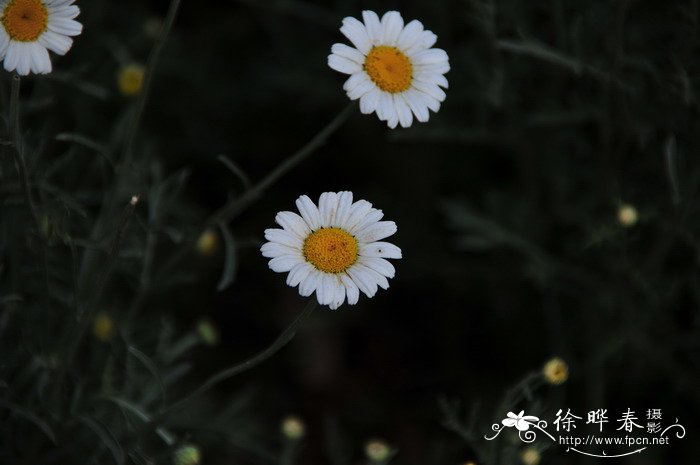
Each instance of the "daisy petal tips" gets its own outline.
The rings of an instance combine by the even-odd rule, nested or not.
[[[437,36],[424,28],[420,21],[414,20],[406,24],[398,11],[389,11],[380,19],[374,11],[362,11],[363,21],[350,17],[344,19],[340,30],[353,46],[338,43],[333,45],[328,60],[328,65],[336,71],[350,75],[344,85],[344,89],[351,100],[360,100],[360,111],[365,114],[376,113],[380,120],[386,121],[390,128],[411,126],[414,118],[421,122],[429,121],[429,110],[437,112],[446,95],[443,89],[448,87],[448,82],[444,75],[450,70],[448,55],[443,49],[431,48],[436,42]]]
[[[322,194],[317,205],[306,195],[297,198],[296,204],[299,212],[279,212],[275,220],[283,229],[269,229],[265,231],[266,242],[261,249],[262,255],[270,259],[269,266],[274,272],[287,273],[287,284],[292,287],[298,287],[300,295],[307,297],[315,293],[319,303],[335,310],[346,301],[351,305],[358,303],[360,291],[370,298],[374,296],[379,288],[388,289],[390,279],[394,277],[395,267],[386,259],[401,259],[401,248],[382,240],[397,232],[396,224],[391,221],[381,221],[383,213],[364,200],[353,201],[353,194],[349,192],[327,192]]]
[[[18,75],[45,74],[52,72],[52,66],[48,51],[50,50],[59,55],[65,55],[72,46],[71,36],[78,36],[82,31],[82,25],[74,20],[80,13],[79,7],[73,4],[75,0],[0,0],[0,59],[4,61],[4,69],[9,72],[16,71]]]

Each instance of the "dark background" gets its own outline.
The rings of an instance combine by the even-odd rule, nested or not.
[[[692,463],[697,454],[700,370],[698,196],[698,1],[390,1],[184,1],[158,67],[133,152],[137,174],[130,190],[116,193],[117,204],[137,192],[143,197],[99,306],[116,319],[120,335],[108,345],[88,336],[68,377],[78,410],[106,427],[132,463],[170,463],[171,450],[115,406],[97,402],[110,363],[119,367],[120,396],[153,413],[159,409],[150,393],[159,390],[149,368],[164,374],[189,369],[166,386],[168,402],[188,393],[210,375],[265,348],[302,309],[306,300],[268,268],[258,249],[278,210],[293,210],[298,195],[347,190],[372,202],[399,226],[391,240],[404,250],[389,290],[336,311],[319,308],[290,345],[265,364],[224,383],[164,423],[180,441],[199,444],[205,463],[278,463],[285,447],[278,423],[290,412],[302,416],[308,428],[296,463],[362,464],[364,442],[378,436],[397,449],[396,464],[518,463],[522,443],[499,437],[497,461],[482,437],[512,409],[552,420],[560,407],[584,416],[589,409],[609,408],[611,428],[623,410],[664,409],[664,425],[679,420],[688,436],[617,461],[625,464]],[[84,32],[66,58],[53,58],[55,73],[23,80],[23,130],[42,211],[53,231],[48,311],[40,253],[19,194],[12,196],[17,174],[6,159],[1,180],[8,188],[0,213],[4,269],[21,271],[0,275],[5,292],[24,296],[2,337],[4,399],[33,412],[61,433],[57,447],[36,434],[7,409],[1,458],[34,457],[25,463],[65,463],[79,456],[91,463],[111,463],[110,441],[99,442],[68,412],[69,393],[56,413],[42,392],[60,369],[50,364],[22,378],[26,367],[60,352],[59,332],[72,318],[58,291],[70,273],[68,236],[78,245],[78,254],[107,243],[119,223],[115,214],[95,245],[88,234],[114,182],[105,161],[84,146],[54,139],[60,133],[80,134],[117,153],[136,102],[119,94],[115,78],[120,67],[132,61],[145,63],[153,44],[143,24],[164,16],[169,2],[79,2]],[[235,281],[222,292],[216,290],[226,259],[225,246],[206,258],[192,251],[174,265],[168,258],[192,241],[206,216],[243,192],[243,184],[216,159],[224,153],[255,182],[292,154],[347,105],[342,76],[326,67],[331,44],[348,41],[337,31],[344,16],[360,17],[362,9],[398,9],[406,21],[416,18],[437,35],[451,62],[446,102],[428,123],[391,131],[373,115],[353,114],[319,151],[276,183],[229,225],[235,244]],[[570,379],[560,387],[541,385],[523,391],[525,400],[515,405],[501,402],[510,389],[556,354],[569,363]],[[202,316],[213,320],[222,334],[217,347],[198,345],[175,363],[157,342],[170,327],[174,339],[191,334]],[[157,235],[153,285],[140,302],[138,315],[129,319],[148,230]],[[600,460],[576,455],[538,438],[543,464],[590,463]],[[623,203],[636,207],[640,221],[628,228],[619,223],[616,214]],[[135,345],[154,365],[131,369],[125,351]],[[444,424],[453,414],[465,423],[467,441]],[[6,109],[10,79],[4,73],[1,102]],[[152,194],[164,184],[166,193],[155,208]],[[178,195],[170,195],[171,184],[184,172]],[[94,288],[94,276],[86,276],[79,289]],[[155,230],[148,217],[154,210],[161,219]]]

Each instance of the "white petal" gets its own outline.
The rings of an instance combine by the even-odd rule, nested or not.
[[[71,49],[74,40],[67,36],[58,34],[47,30],[40,36],[39,41],[40,44],[50,50],[59,55],[64,55]]]
[[[381,95],[381,91],[375,87],[374,89],[364,94],[360,99],[360,109],[363,114],[370,114],[375,111],[376,111],[378,106]]]
[[[362,71],[362,66],[355,62],[349,59],[335,54],[328,55],[328,63],[329,67],[339,72],[346,74],[353,74]]]
[[[58,34],[70,36],[76,36],[82,33],[82,25],[78,22],[71,19],[61,18],[51,18],[50,16],[47,29]]]
[[[345,302],[346,292],[345,287],[343,284],[339,275],[333,275],[334,289],[334,294],[329,306],[331,310],[335,310],[341,306]]]
[[[305,280],[314,269],[310,264],[304,262],[296,265],[291,269],[287,277],[286,283],[290,286],[294,287],[298,286],[301,282]]]
[[[317,299],[320,305],[328,305],[332,303],[335,295],[336,289],[334,281],[335,276],[327,273],[321,273],[320,284],[316,289]]]
[[[340,30],[353,44],[361,53],[365,55],[369,52],[371,45],[367,31],[364,25],[356,19],[351,17],[346,17],[343,21]]]
[[[449,59],[447,53],[441,49],[434,48],[418,52],[410,56],[412,64],[419,65],[417,66],[424,65],[437,64],[448,63]]]
[[[428,84],[434,84],[446,88],[450,87],[445,76],[439,73],[429,72],[417,72],[414,77],[414,81],[419,81]]]
[[[351,91],[347,91],[348,97],[352,100],[356,100],[376,89],[376,85],[368,78],[364,72],[358,74],[364,75],[365,79]]]
[[[413,116],[409,106],[404,99],[400,94],[394,94],[394,103],[396,108],[400,123],[402,127],[407,128],[411,126],[413,120]]]
[[[370,279],[374,282],[380,287],[385,290],[389,288],[389,284],[386,277],[371,269],[357,262],[352,268],[357,270],[366,275],[366,279]]]
[[[382,44],[392,46],[396,45],[399,36],[403,28],[404,23],[400,14],[396,11],[389,11],[383,15],[381,22],[383,34]]]
[[[400,248],[390,243],[384,242],[373,242],[366,244],[360,244],[360,248],[359,252],[360,256],[397,259],[402,259],[402,253]]]
[[[308,276],[302,280],[299,286],[299,291],[300,295],[304,297],[308,297],[314,293],[320,284],[321,280],[321,272],[315,269],[312,269]]]
[[[417,95],[419,92],[414,89],[410,89],[405,92],[402,95],[409,107],[419,122],[427,122],[429,119],[429,113],[427,105]]]
[[[392,279],[395,275],[395,269],[393,265],[385,259],[381,258],[361,257],[358,262],[359,263],[386,277]]]
[[[381,92],[380,97],[379,103],[377,109],[377,114],[380,120],[384,121],[388,120],[390,116],[394,113],[394,110],[392,104],[391,94],[385,92]]]
[[[286,211],[284,212],[279,212],[276,216],[275,221],[287,231],[292,233],[303,241],[312,232],[302,217],[295,213]]]
[[[287,272],[291,270],[294,266],[300,263],[302,259],[298,256],[294,255],[281,255],[283,256],[276,257],[269,261],[269,266],[273,271],[278,272]]]
[[[357,286],[367,297],[371,298],[377,293],[377,283],[368,272],[371,271],[365,267],[361,267],[356,264],[347,270],[346,272]]]
[[[335,215],[338,207],[338,195],[334,192],[323,192],[319,199],[319,209],[321,216],[323,227],[330,227],[334,226]]]
[[[372,209],[372,204],[365,200],[359,200],[351,206],[350,212],[348,218],[346,222],[346,230],[352,234],[352,233],[361,221],[365,219],[367,215]]]
[[[410,56],[420,51],[429,49],[436,43],[437,39],[436,35],[430,31],[422,31],[419,35],[418,39],[410,48],[404,51]]]
[[[4,60],[4,69],[9,72],[14,71],[17,67],[19,63],[21,44],[17,42],[11,41],[10,42],[7,48]]]
[[[444,101],[446,97],[445,92],[441,88],[434,84],[428,84],[415,80],[412,82],[412,86],[416,89],[422,92],[440,102]]]
[[[347,230],[347,221],[349,217],[351,212],[351,208],[353,204],[353,193],[348,191],[338,192],[338,208],[336,214],[334,223],[336,226]]]
[[[396,233],[397,229],[395,222],[391,221],[381,221],[370,225],[364,229],[359,231],[355,235],[358,241],[367,243],[381,240]]]
[[[347,59],[356,63],[361,66],[364,64],[366,57],[356,49],[345,44],[340,43],[332,44],[331,53]]]
[[[314,231],[321,227],[321,219],[319,211],[315,203],[306,195],[301,195],[296,201],[296,205],[303,218],[311,230]]]
[[[383,33],[381,24],[378,15],[373,11],[366,10],[362,12],[364,24],[365,24],[371,44],[376,46],[382,44]]]
[[[423,30],[423,26],[421,22],[417,20],[412,20],[407,24],[401,32],[397,40],[397,47],[405,52],[419,40],[420,34]]]
[[[10,39],[5,30],[3,27],[0,27],[0,60],[1,60],[5,57],[10,41]]]
[[[344,286],[345,286],[348,303],[350,305],[355,305],[359,300],[359,289],[357,285],[349,275],[345,274],[341,274],[340,277]]]
[[[282,244],[295,249],[301,250],[303,243],[301,239],[293,234],[287,231],[280,229],[265,229],[265,237],[268,241],[277,243]]]
[[[274,258],[283,255],[291,255],[296,254],[301,257],[302,255],[300,250],[296,248],[291,247],[274,242],[268,242],[262,245],[260,250],[263,256],[267,258]]]
[[[351,234],[356,235],[370,225],[376,223],[381,220],[384,211],[372,208],[364,214],[364,216],[358,220],[357,224],[351,226],[348,230]]]

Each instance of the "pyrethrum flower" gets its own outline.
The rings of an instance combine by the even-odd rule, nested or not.
[[[562,384],[568,379],[569,373],[568,366],[564,360],[558,357],[556,357],[549,360],[544,366],[542,370],[542,373],[545,379],[549,384],[556,385]]]
[[[125,66],[119,70],[117,78],[117,84],[120,91],[125,97],[134,97],[141,93],[145,76],[145,70],[144,66],[138,63],[132,63],[126,66]]]
[[[360,99],[360,110],[365,114],[376,112],[380,120],[387,122],[389,127],[394,128],[400,123],[403,128],[411,126],[414,116],[420,122],[428,122],[430,110],[437,112],[446,95],[442,88],[448,88],[448,82],[444,75],[451,69],[446,51],[431,47],[437,42],[437,36],[424,28],[420,21],[414,20],[405,25],[402,17],[397,11],[389,11],[380,19],[374,11],[363,11],[363,22],[351,17],[345,17],[340,30],[355,47],[337,43],[333,45],[327,63],[332,69],[351,76],[344,84],[344,89],[351,100]]]
[[[78,36],[82,31],[82,25],[74,20],[80,13],[79,7],[73,4],[75,0],[0,0],[0,59],[4,59],[4,68],[8,71],[15,71],[21,75],[27,75],[31,72],[37,74],[45,74],[53,71],[48,49],[60,55],[66,54],[72,46],[71,36]]]
[[[394,278],[395,269],[387,259],[401,259],[401,251],[396,245],[380,241],[392,235],[398,230],[394,221],[381,221],[383,213],[364,200],[353,201],[353,194],[349,192],[327,192],[320,195],[318,208],[308,196],[303,195],[295,202],[301,215],[291,212],[278,212],[275,221],[284,229],[269,229],[264,232],[268,242],[262,246],[261,251],[264,257],[271,258],[269,265],[274,272],[288,273],[287,284],[292,287],[298,286],[301,296],[309,296],[315,292],[319,303],[336,310],[346,299],[351,306],[358,302],[360,291],[371,298],[376,294],[378,287],[389,289],[388,278]]]

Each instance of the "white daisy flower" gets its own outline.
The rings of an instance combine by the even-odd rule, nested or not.
[[[44,74],[51,72],[52,66],[48,52],[48,49],[60,55],[66,54],[71,47],[73,40],[69,37],[79,35],[82,31],[82,25],[74,20],[80,13],[79,7],[73,4],[75,0],[0,0],[0,59],[4,59],[4,68],[8,71],[15,71],[20,75],[28,75],[29,73]]]
[[[442,49],[430,48],[436,43],[437,35],[423,28],[421,21],[413,20],[404,26],[404,21],[397,11],[389,11],[380,19],[374,11],[362,11],[364,24],[355,18],[346,17],[340,30],[353,44],[354,48],[344,44],[333,44],[327,63],[334,70],[351,75],[344,85],[344,89],[351,100],[360,99],[360,110],[365,114],[376,112],[380,120],[387,121],[389,127],[394,128],[400,123],[402,127],[410,127],[414,116],[420,122],[428,122],[430,110],[437,113],[447,94],[440,87],[448,88],[448,82],[444,75],[450,70],[449,60],[446,52]]]
[[[371,203],[361,199],[353,203],[353,194],[349,192],[327,192],[320,195],[318,208],[305,194],[295,202],[301,215],[291,212],[278,212],[275,221],[284,229],[266,229],[265,236],[268,241],[262,246],[261,251],[264,257],[271,258],[269,266],[274,272],[288,273],[287,284],[292,287],[299,286],[299,293],[306,298],[315,292],[319,303],[336,310],[346,299],[351,306],[358,302],[360,290],[371,299],[379,288],[388,289],[388,278],[394,278],[395,268],[386,258],[397,259],[403,257],[399,247],[381,240],[394,234],[398,230],[394,221],[380,221],[383,216],[382,211],[373,208]]]

